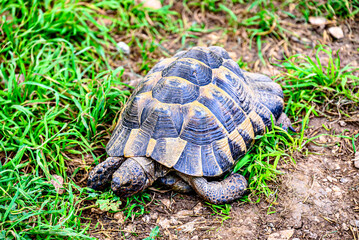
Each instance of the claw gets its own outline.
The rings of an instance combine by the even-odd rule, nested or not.
[[[281,127],[287,132],[288,132],[288,128],[289,129],[294,132],[295,132],[297,131],[293,128],[290,120],[284,112],[283,112],[278,119],[276,123],[276,125]]]
[[[289,129],[294,132],[296,132],[296,130],[291,126],[289,126]]]

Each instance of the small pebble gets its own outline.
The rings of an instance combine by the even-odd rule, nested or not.
[[[342,226],[343,230],[347,231],[348,229],[349,231],[349,228],[346,223],[343,223]]]
[[[154,220],[157,219],[158,219],[158,214],[159,213],[155,212],[154,213],[150,215],[150,218]]]
[[[141,3],[143,3],[143,7],[151,8],[156,10],[157,9],[163,8],[162,7],[161,1],[157,0],[142,0]]]
[[[329,168],[334,171],[335,170],[340,170],[341,168],[339,164],[335,162],[330,162],[329,164]]]
[[[350,226],[351,225],[355,227],[359,228],[359,220],[350,220],[349,224],[350,222]]]
[[[304,230],[305,233],[306,231],[306,237],[310,239],[317,239],[318,237],[318,235],[317,234],[312,232],[308,230]]]
[[[330,176],[327,177],[327,178],[329,182],[337,182],[337,179]]]
[[[146,215],[142,217],[142,220],[147,223],[149,223],[150,219],[150,216],[148,215]]]
[[[340,188],[336,186],[333,186],[332,189],[334,191],[334,195],[338,197],[341,197],[342,196],[342,192]]]
[[[172,217],[171,217],[170,221],[171,225],[178,225],[180,223],[176,218]]]
[[[187,210],[181,210],[177,212],[176,215],[178,218],[182,218],[187,217],[193,215],[193,211]]]
[[[270,234],[268,237],[268,240],[289,240],[292,236],[294,233],[294,229],[290,229],[288,230],[284,230]]]
[[[339,181],[342,183],[346,183],[349,182],[349,179],[344,177],[342,179],[341,177]]]
[[[234,52],[228,52],[229,56],[235,61],[239,60],[238,59],[238,57],[236,53]]]
[[[354,166],[359,169],[359,152],[356,152],[353,160],[354,162]]]
[[[317,142],[320,143],[327,143],[328,141],[327,137],[324,135],[322,135],[318,137]]]
[[[348,124],[344,121],[339,121],[339,125],[342,127],[344,127]]]
[[[52,175],[53,179],[52,178],[51,183],[54,187],[56,191],[59,195],[63,194],[65,190],[64,191],[63,185],[64,181],[62,177],[57,175]]]
[[[344,38],[344,34],[342,29],[339,27],[330,27],[328,30],[332,37],[334,37],[336,39],[340,39]]]
[[[315,17],[311,16],[310,18],[309,16],[309,21],[312,25],[319,26],[323,26],[327,23],[327,19],[323,17]]]
[[[170,199],[163,199],[159,200],[161,201],[163,205],[165,205],[169,210],[170,208],[171,203]]]
[[[200,215],[200,213],[201,213],[203,209],[203,206],[200,201],[193,209],[194,214],[196,215]]]
[[[161,217],[157,220],[157,224],[159,224],[162,228],[166,229],[170,227],[170,220],[166,219],[168,218],[163,218]]]
[[[130,53],[130,47],[124,42],[118,42],[117,44],[117,48],[120,49],[118,50],[127,55],[131,54]]]

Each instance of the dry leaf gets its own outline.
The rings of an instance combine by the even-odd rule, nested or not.
[[[123,224],[125,220],[125,217],[123,212],[118,212],[114,214],[114,218],[119,221],[116,221],[120,224]]]
[[[63,182],[64,182],[62,177],[57,175],[52,175],[53,178],[55,178],[51,180],[51,184],[52,184],[59,195],[63,194],[64,193]]]

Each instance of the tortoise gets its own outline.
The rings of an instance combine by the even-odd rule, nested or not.
[[[283,91],[279,85],[266,76],[241,70],[236,62],[231,59],[227,51],[220,47],[196,47],[178,53],[171,58],[162,60],[154,66],[136,88],[121,112],[115,129],[106,147],[109,158],[95,167],[89,174],[88,186],[96,190],[103,190],[111,181],[111,187],[114,193],[120,196],[127,197],[142,191],[153,184],[156,180],[180,192],[189,192],[193,189],[204,199],[214,204],[223,204],[239,198],[245,193],[247,182],[243,176],[237,173],[232,173],[222,181],[220,177],[229,172],[240,158],[250,149],[254,142],[255,136],[264,134],[267,128],[271,128],[273,120],[285,129],[293,129],[289,119],[284,112]]]

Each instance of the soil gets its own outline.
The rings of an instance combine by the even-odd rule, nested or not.
[[[248,203],[236,202],[231,204],[230,218],[225,220],[194,194],[186,195],[169,192],[149,191],[152,201],[146,205],[144,215],[124,221],[123,213],[114,214],[93,209],[88,215],[93,220],[91,235],[100,239],[144,239],[156,225],[160,228],[159,239],[328,239],[359,239],[359,191],[359,171],[353,164],[354,155],[353,144],[359,149],[359,143],[345,138],[322,135],[310,143],[306,144],[301,151],[295,153],[296,164],[283,163],[278,167],[283,173],[278,182],[272,183],[277,186],[278,192],[276,202],[270,202],[263,199],[258,203]],[[287,42],[270,35],[264,38],[263,55],[269,63],[265,66],[261,63],[254,42],[252,48],[248,47],[250,40],[244,28],[233,34],[225,35],[222,30],[211,33],[198,33],[198,39],[187,43],[189,45],[221,45],[237,59],[242,58],[253,72],[260,72],[272,76],[278,75],[278,70],[268,59],[283,59],[283,55],[289,56],[300,53],[312,56],[316,53],[313,47],[318,42],[326,45],[334,51],[340,50],[342,66],[350,63],[354,66],[359,66],[359,54],[358,50],[359,28],[358,19],[337,20],[326,26],[319,28],[306,23],[283,17],[282,22],[301,38],[289,37]],[[337,135],[353,136],[359,133],[359,111],[350,113],[344,120],[338,117],[331,119],[323,117],[311,117],[309,127],[305,132],[305,137],[314,137],[323,133]],[[183,13],[183,17],[190,21],[201,21],[208,26],[228,24],[223,15],[211,13],[197,13],[190,16],[183,8],[182,4],[177,4],[172,9]],[[129,59],[114,61],[114,65],[119,66],[126,62],[125,75],[129,83],[134,84],[141,73],[136,62],[137,48]],[[182,47],[179,41],[174,41],[179,36],[169,36],[167,42],[163,42],[161,46],[174,52]],[[329,35],[328,28],[333,25],[341,27],[345,35],[344,39],[336,40]],[[160,48],[149,57],[163,57]],[[233,8],[234,13],[243,15],[243,9]],[[119,40],[126,41],[126,37],[122,36]],[[322,61],[326,61],[324,55]],[[324,128],[330,128],[329,132]]]
[[[274,205],[263,201],[257,204],[252,204],[235,202],[231,204],[230,219],[222,221],[221,216],[217,215],[196,195],[184,195],[171,192],[163,193],[151,192],[152,201],[146,208],[147,214],[137,218],[123,222],[124,216],[107,213],[97,214],[92,214],[93,222],[101,221],[107,236],[106,238],[103,234],[92,234],[100,239],[112,238],[125,239],[141,239],[149,235],[152,228],[160,226],[161,237],[158,239],[296,239],[353,239],[355,235],[358,239],[359,218],[358,214],[359,208],[359,171],[353,165],[354,154],[350,147],[351,143],[342,138],[322,135],[314,142],[309,144],[303,152],[309,152],[305,155],[297,155],[297,165],[282,164],[280,169],[284,174],[278,184],[278,198]],[[310,121],[307,132],[308,136],[317,135],[325,132],[322,124],[331,125],[325,118],[315,118]],[[331,133],[338,133],[359,133],[358,124],[349,123],[344,128],[338,123],[333,123]],[[359,142],[355,142],[357,148],[359,148]]]

